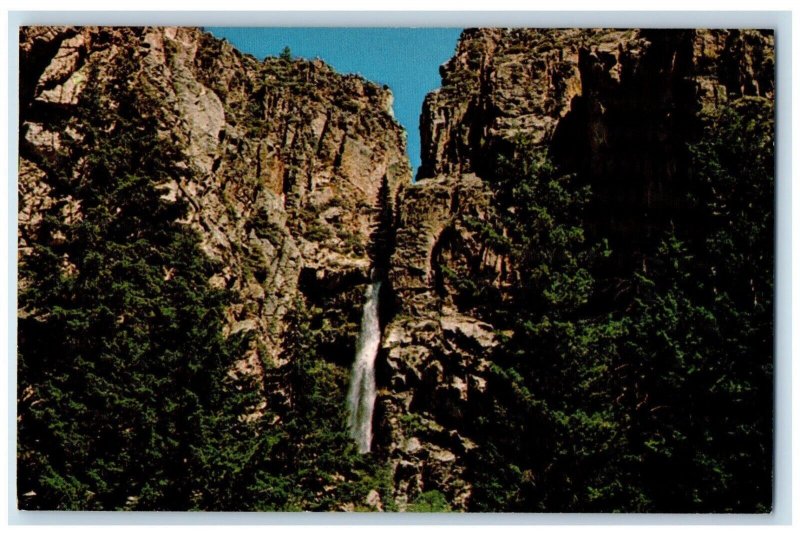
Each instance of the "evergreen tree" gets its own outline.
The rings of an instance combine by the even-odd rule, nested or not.
[[[772,101],[746,97],[704,119],[706,126],[701,140],[692,146],[693,200],[703,218],[700,230],[682,225],[666,235],[647,273],[636,274],[639,292],[627,319],[630,339],[624,343],[622,360],[631,365],[625,373],[629,393],[638,392],[633,432],[642,446],[642,481],[659,511],[765,512],[771,505],[772,467],[773,261],[774,129]]]
[[[379,279],[386,276],[395,246],[395,227],[392,197],[387,175],[383,176],[378,194],[377,205],[379,209],[378,217],[370,236],[369,255],[373,266]]]
[[[495,356],[489,391],[495,397],[480,424],[486,439],[486,450],[474,464],[478,472],[473,508],[514,511],[569,510],[590,502],[590,467],[601,468],[606,461],[598,447],[612,440],[615,429],[607,406],[609,358],[607,347],[612,346],[617,324],[599,322],[585,312],[594,284],[590,269],[594,258],[606,252],[600,245],[587,245],[582,226],[582,214],[590,192],[587,187],[578,187],[573,176],[560,173],[551,162],[523,140],[517,146],[515,158],[498,165],[497,200],[504,216],[502,223],[509,241],[501,247],[509,251],[516,272],[510,297],[505,305],[512,335],[506,338]],[[491,235],[500,236],[504,234],[495,230]]]
[[[287,381],[291,394],[291,408],[282,427],[285,432],[286,443],[283,450],[287,453],[285,471],[286,478],[291,482],[291,491],[288,495],[287,509],[294,510],[331,511],[349,503],[360,509],[366,509],[364,502],[370,490],[380,491],[385,508],[392,509],[391,491],[388,468],[369,454],[365,456],[358,453],[356,445],[347,431],[345,401],[348,377],[347,371],[326,360],[319,353],[320,330],[311,327],[321,311],[310,311],[302,300],[298,300],[287,318],[285,357],[288,363]]]
[[[512,328],[495,353],[487,400],[474,432],[484,446],[471,463],[475,481],[472,508],[484,510],[535,511],[762,512],[770,510],[772,475],[772,405],[774,125],[771,101],[747,97],[704,119],[706,126],[698,142],[690,146],[694,219],[675,214],[671,230],[665,231],[638,271],[613,282],[628,289],[625,302],[607,300],[609,281],[596,279],[595,260],[610,253],[601,245],[584,242],[582,212],[589,194],[522,143],[510,165],[498,167],[497,199],[504,229],[483,229],[484,236],[508,237],[493,247],[507,252],[518,271],[502,313],[492,319],[499,328]]]
[[[212,480],[208,462],[224,452],[232,465],[240,468],[248,449],[239,441],[256,438],[249,425],[239,419],[254,404],[252,387],[224,379],[242,351],[242,341],[221,336],[227,295],[207,285],[214,268],[201,251],[198,235],[178,219],[186,216],[186,204],[165,199],[160,186],[170,180],[179,180],[188,172],[175,166],[182,159],[176,148],[158,135],[157,102],[149,98],[139,78],[133,51],[127,50],[118,56],[107,79],[129,83],[104,83],[94,74],[88,81],[72,127],[79,142],[67,148],[47,174],[55,192],[68,193],[80,207],[81,218],[68,223],[60,219],[61,203],[49,209],[39,230],[39,238],[21,273],[28,285],[20,292],[19,349],[18,464],[20,507],[30,509],[122,509],[185,510],[197,507]]]

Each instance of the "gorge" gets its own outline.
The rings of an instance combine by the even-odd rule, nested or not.
[[[393,117],[391,90],[354,75],[340,75],[322,61],[283,57],[258,60],[195,28],[25,27],[20,33],[18,379],[18,501],[21,509],[166,510],[626,512],[768,512],[772,504],[772,353],[774,138],[774,35],[769,30],[465,29],[452,58],[439,68],[443,86],[426,97],[420,116],[421,167],[412,182],[404,131]]]

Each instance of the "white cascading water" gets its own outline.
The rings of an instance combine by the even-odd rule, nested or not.
[[[347,401],[349,413],[348,418],[348,425],[351,437],[355,440],[361,453],[369,452],[372,438],[372,422],[374,405],[376,394],[376,386],[374,370],[375,359],[379,348],[381,335],[378,308],[381,282],[377,281],[370,284],[365,293],[366,301],[363,309],[359,337],[357,342],[355,359],[353,365]]]

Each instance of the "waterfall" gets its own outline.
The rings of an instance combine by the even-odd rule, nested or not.
[[[372,421],[376,389],[374,370],[374,364],[381,338],[378,308],[381,282],[377,281],[370,284],[365,293],[366,301],[363,310],[359,335],[356,348],[356,353],[351,374],[351,378],[347,401],[349,413],[348,418],[348,425],[351,437],[355,440],[361,453],[369,452],[372,438]]]

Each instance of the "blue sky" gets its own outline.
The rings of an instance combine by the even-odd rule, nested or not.
[[[288,45],[293,55],[309,59],[319,57],[341,73],[356,73],[376,83],[389,85],[394,95],[394,110],[396,118],[407,130],[409,155],[415,174],[420,162],[419,118],[423,99],[427,93],[440,86],[439,66],[453,55],[461,28],[246,28],[206,27],[205,29],[217,37],[224,38],[241,51],[262,59],[267,56],[276,56]]]

